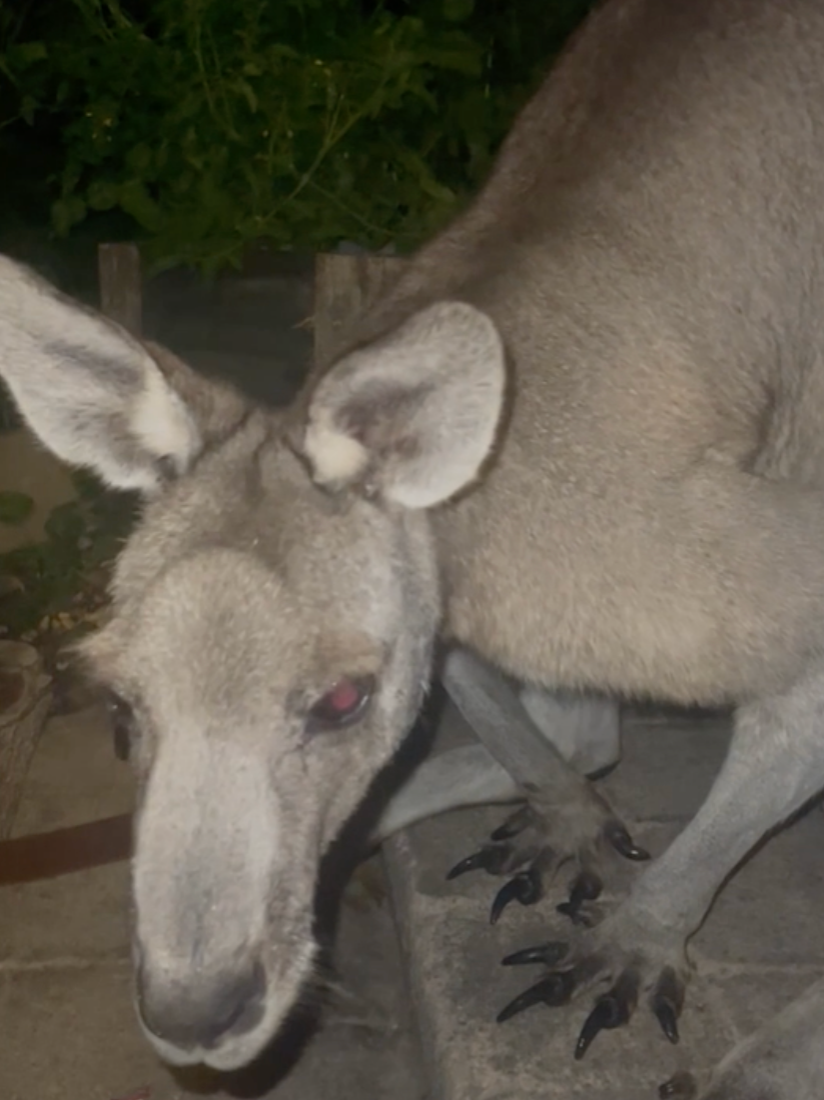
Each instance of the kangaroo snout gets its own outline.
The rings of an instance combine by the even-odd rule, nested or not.
[[[259,960],[250,958],[231,969],[222,970],[214,974],[190,974],[184,980],[163,978],[143,962],[138,966],[136,977],[137,1008],[144,1028],[154,1037],[182,1051],[213,1051],[225,1041],[238,1039],[259,1025],[264,1015],[267,984],[264,968]]]

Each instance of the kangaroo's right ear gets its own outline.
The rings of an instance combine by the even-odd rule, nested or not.
[[[244,415],[244,400],[228,387],[201,378],[169,353],[136,340],[115,323],[67,298],[25,266],[0,255],[0,374],[7,384],[25,421],[48,449],[70,464],[90,467],[111,486],[151,493],[171,474],[184,474],[211,436],[225,430]]]
[[[365,484],[388,500],[411,509],[428,508],[448,499],[474,480],[493,447],[503,409],[506,377],[503,342],[492,320],[477,308],[460,301],[442,301],[419,311],[387,336],[339,360],[319,382],[310,400],[303,447],[316,482],[334,490]]]

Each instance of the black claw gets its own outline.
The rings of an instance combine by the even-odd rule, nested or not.
[[[558,912],[569,917],[574,924],[589,926],[591,922],[585,913],[581,913],[583,902],[596,900],[601,894],[603,887],[601,880],[592,872],[582,871],[573,883],[568,901],[559,904],[556,908]]]
[[[573,971],[567,971],[550,975],[525,991],[508,1004],[497,1016],[497,1023],[505,1022],[517,1014],[535,1005],[542,1003],[550,1007],[559,1007],[568,1003],[575,988],[575,977]]]
[[[689,1072],[680,1072],[661,1085],[658,1090],[659,1100],[693,1100],[697,1088],[695,1080]]]
[[[636,1006],[639,983],[638,975],[628,971],[622,974],[612,989],[598,999],[593,1009],[584,1024],[576,1044],[574,1055],[576,1060],[581,1060],[584,1056],[595,1038],[601,1030],[612,1029],[625,1025],[629,1021]]]
[[[446,876],[447,880],[451,880],[470,871],[485,868],[486,854],[485,850],[481,850],[463,859],[453,866]]]
[[[592,1042],[601,1030],[617,1027],[622,1021],[618,1020],[619,1005],[610,995],[605,995],[597,1003],[585,1021],[576,1043],[574,1054],[575,1060],[582,1060]]]
[[[622,856],[633,861],[645,861],[650,859],[650,853],[635,844],[626,828],[619,821],[612,821],[604,828],[604,835],[609,842]]]
[[[490,912],[490,924],[496,924],[507,905],[516,900],[522,905],[527,906],[534,904],[542,897],[542,886],[540,874],[534,867],[528,870],[520,872],[505,884],[498,892],[492,904]]]
[[[672,1005],[666,1002],[654,1003],[653,1010],[665,1035],[671,1043],[676,1044],[679,1042],[679,1035],[676,1015]]]
[[[483,848],[458,862],[447,874],[447,880],[451,880],[470,871],[481,869],[493,874],[498,873],[503,870],[504,865],[509,853],[508,849],[502,848]]]
[[[651,999],[652,1010],[658,1020],[662,1030],[671,1043],[675,1044],[679,1043],[678,1019],[684,1003],[685,989],[684,983],[676,974],[673,968],[667,966],[662,973],[657,983]]]
[[[556,966],[568,953],[568,947],[566,943],[553,941],[520,950],[505,957],[502,961],[503,966],[512,966],[539,963],[549,968]]]

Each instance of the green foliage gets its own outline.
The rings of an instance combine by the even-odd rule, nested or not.
[[[87,611],[105,602],[109,568],[134,522],[137,505],[132,497],[107,491],[90,475],[79,473],[74,476],[77,498],[53,509],[44,526],[44,538],[40,541],[0,554],[0,633],[16,637],[30,636],[47,631],[59,631],[65,638],[67,630],[85,629]],[[22,494],[3,493],[3,498]]]
[[[31,513],[34,507],[34,500],[26,494],[15,491],[1,491],[0,496],[0,523],[15,525],[23,522]]]
[[[589,0],[529,0],[504,5],[478,0],[117,0],[0,0],[0,73],[5,76],[6,123],[16,131],[24,124],[59,133],[60,163],[50,182],[52,227],[62,236],[104,212],[128,217],[154,265],[191,264],[208,272],[238,262],[249,243],[263,241],[276,248],[329,248],[346,239],[376,249],[390,242],[405,250],[446,220],[482,178],[509,123],[549,57],[590,5]]]

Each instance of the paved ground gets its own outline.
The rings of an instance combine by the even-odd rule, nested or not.
[[[390,845],[388,861],[412,990],[407,993],[379,860],[364,865],[346,895],[336,956],[339,974],[352,999],[333,996],[321,1028],[303,1050],[283,1044],[255,1077],[224,1082],[206,1076],[177,1080],[157,1062],[139,1033],[132,1013],[126,912],[128,871],[124,864],[38,884],[0,889],[0,1095],[5,1100],[118,1100],[145,1086],[152,1100],[182,1100],[199,1096],[264,1096],[279,1100],[641,1100],[675,1070],[711,1064],[737,1039],[772,1014],[824,970],[820,917],[824,902],[824,872],[820,859],[824,822],[817,809],[770,842],[731,882],[693,945],[697,974],[682,1023],[682,1045],[672,1049],[643,1011],[628,1029],[601,1035],[583,1064],[574,1064],[570,1052],[585,1010],[532,1010],[503,1027],[493,1023],[496,1012],[529,978],[500,968],[502,954],[567,930],[550,899],[532,911],[513,907],[494,930],[485,919],[496,880],[481,875],[446,884],[443,873],[501,819],[497,810],[460,811],[419,826]],[[614,804],[643,821],[638,836],[656,852],[682,825],[707,789],[724,751],[727,733],[724,721],[651,721],[627,715],[623,766],[604,783]],[[113,757],[105,716],[94,707],[50,721],[35,759],[15,832],[22,834],[118,813],[131,806],[132,790],[128,768]],[[450,743],[466,734],[455,714],[446,715]],[[427,1072],[419,1056],[413,1009],[423,1035]]]
[[[421,824],[391,845],[392,880],[425,1048],[438,1085],[432,1100],[653,1100],[658,1085],[678,1070],[710,1067],[737,1040],[775,1013],[824,972],[824,942],[820,930],[824,910],[823,817],[817,808],[772,840],[737,875],[720,897],[690,951],[698,969],[681,1023],[681,1045],[673,1048],[661,1035],[650,1014],[640,1009],[630,1027],[600,1034],[583,1063],[574,1063],[571,1052],[592,997],[566,1009],[535,1008],[500,1026],[493,1021],[499,1009],[540,975],[538,971],[501,969],[500,958],[513,950],[546,940],[568,938],[569,923],[553,911],[562,891],[530,910],[513,905],[495,928],[488,926],[488,907],[500,881],[480,873],[446,883],[444,873],[502,821],[500,810],[463,811]],[[640,822],[635,836],[656,855],[680,829],[701,802],[722,759],[730,730],[726,720],[644,716],[630,713],[625,716],[625,756],[620,768],[602,784],[615,808]],[[450,721],[450,743],[468,736],[454,714]]]
[[[127,917],[128,869],[123,863],[49,881],[0,889],[0,1097],[4,1100],[118,1100],[145,1088],[147,1100],[181,1100],[196,1096],[272,1096],[280,1100],[424,1100],[419,1056],[380,859],[364,864],[345,896],[336,961],[345,994],[333,997],[320,1030],[302,1051],[294,1040],[282,1044],[256,1074],[224,1083],[200,1074],[178,1081],[157,1061],[140,1033],[133,1015]],[[92,820],[129,809],[133,800],[129,768],[115,759],[105,714],[95,707],[49,721],[34,761],[14,832],[19,835]]]

